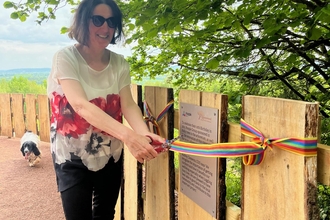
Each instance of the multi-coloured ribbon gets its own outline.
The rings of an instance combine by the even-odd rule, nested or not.
[[[315,156],[317,153],[317,138],[265,138],[263,134],[257,129],[243,120],[242,118],[240,122],[241,128],[241,133],[244,135],[252,138],[252,140],[247,142],[213,143],[215,144],[199,144],[186,142],[175,139],[171,140],[167,140],[163,147],[175,152],[199,156],[210,157],[242,157],[244,165],[258,165],[263,161],[267,147],[271,148],[276,147],[286,150],[293,153],[305,156]],[[173,101],[169,102],[157,118],[153,117],[146,102],[144,100],[144,109],[147,116],[144,118],[147,124],[152,123],[154,133],[160,134],[158,123],[164,116],[167,112],[169,108],[173,105]]]
[[[174,103],[173,99],[172,101],[169,102],[165,107],[159,114],[156,118],[152,115],[148,105],[146,101],[144,101],[144,111],[146,115],[144,118],[145,122],[146,122],[147,126],[149,126],[150,122],[153,128],[153,131],[154,133],[159,135],[160,133],[158,122],[165,116],[168,111],[172,106]]]
[[[241,118],[240,126],[241,124],[241,133],[247,136],[252,138],[252,142],[257,144],[265,149],[268,147],[272,148],[277,147],[296,154],[307,156],[315,156],[317,153],[317,138],[272,138],[267,139],[260,131],[251,125],[250,125]],[[264,152],[258,155],[249,155],[243,157],[243,163],[247,165],[256,165],[261,163],[264,157]]]
[[[261,163],[264,159],[265,151],[267,147],[273,148],[274,147],[278,147],[296,154],[307,156],[315,156],[317,151],[317,138],[278,138],[266,139],[261,132],[241,119],[241,133],[252,138],[252,142],[233,142],[227,143],[205,144],[197,144],[180,141],[175,141],[170,144],[170,150],[172,151],[199,156],[210,157],[243,157],[243,163],[246,165],[257,165]]]

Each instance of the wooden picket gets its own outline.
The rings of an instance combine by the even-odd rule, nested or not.
[[[11,101],[10,94],[0,94],[0,133],[1,131],[0,135],[3,136],[12,137],[13,135],[12,118],[11,105]]]
[[[1,116],[0,125],[0,136],[17,137],[22,137],[27,130],[31,130],[40,136],[40,140],[43,141],[49,142],[50,117],[48,96],[44,95],[40,95],[26,94],[24,97],[23,94],[0,94],[0,118]]]
[[[129,151],[125,145],[124,152],[124,175],[122,191],[124,201],[120,202],[123,204],[122,211],[123,216],[127,219],[136,220],[143,220],[143,209],[142,186],[143,188],[142,179],[142,164],[137,161],[132,155]],[[142,86],[132,85],[131,89],[133,98],[138,105],[139,105],[142,111]],[[124,123],[127,126],[129,126],[125,120]],[[118,208],[116,212],[118,214]]]
[[[24,134],[26,130],[25,127],[24,113],[23,102],[23,94],[11,94],[11,100],[13,120],[13,125],[14,133],[15,137],[22,137]]]
[[[267,148],[263,162],[256,166],[243,166],[242,220],[259,219],[279,219],[283,220],[300,219],[318,219],[317,200],[316,157],[307,157],[295,154],[279,148],[274,147],[273,149]],[[299,101],[275,98],[251,96],[243,96],[242,118],[248,123],[259,129],[266,138],[289,137],[310,137],[317,138],[318,124],[318,104]],[[288,198],[294,198],[294,202],[287,202]],[[246,137],[243,137],[243,141],[247,141]]]
[[[38,129],[37,122],[37,117],[36,102],[37,104],[36,96],[32,94],[26,94],[25,96],[26,112],[25,116],[26,122],[26,129],[31,131],[37,134]]]
[[[317,159],[317,176],[318,182],[322,183],[322,184],[330,186],[330,168],[329,170],[330,164],[330,147],[326,145],[320,144],[318,144]]]
[[[145,219],[158,219],[167,220],[174,219],[175,215],[174,186],[175,188],[174,161],[174,153],[170,151],[161,154],[154,160],[149,161],[144,164],[145,172],[145,192],[144,211]],[[145,100],[153,117],[157,118],[158,115],[170,101],[174,98],[172,89],[157,87],[146,86],[144,91],[145,95]],[[172,107],[158,124],[160,129],[160,135],[167,139],[173,139],[174,124],[173,109]],[[164,210],[162,207],[168,207]],[[154,211],[156,210],[163,210],[161,211]]]
[[[40,140],[47,141],[45,140],[49,141],[50,139],[50,131],[49,133],[50,127],[50,117],[49,104],[48,97],[45,95],[38,95],[37,98],[37,105],[38,113],[37,117],[38,121],[39,124],[37,125],[39,128],[38,133],[40,137]]]

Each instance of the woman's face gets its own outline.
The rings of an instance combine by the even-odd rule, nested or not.
[[[95,26],[92,19],[90,19],[89,24],[89,35],[90,33],[89,40],[89,47],[91,47],[95,49],[103,49],[107,47],[110,43],[114,35],[115,29],[116,28],[110,28],[106,20],[100,27]],[[93,16],[98,15],[96,16],[101,16],[106,19],[107,19],[113,16],[112,10],[108,5],[104,4],[100,4],[95,7],[95,8],[93,12]]]

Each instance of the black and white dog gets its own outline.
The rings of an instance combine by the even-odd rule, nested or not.
[[[21,147],[21,151],[26,160],[29,162],[29,166],[34,166],[39,163],[40,163],[41,159],[41,153],[39,149],[39,144],[40,140],[38,136],[32,132],[31,131],[27,131],[23,136],[20,141]]]

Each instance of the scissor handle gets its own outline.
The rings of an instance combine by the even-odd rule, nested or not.
[[[155,141],[151,136],[147,135],[145,136],[147,137],[152,141],[148,143],[151,145],[161,145],[164,143],[157,141]]]
[[[168,144],[166,142],[164,143],[157,141],[153,140],[153,138],[148,135],[145,136],[149,138],[150,138],[151,142],[149,144],[154,146],[155,151],[158,153],[160,153],[166,151],[168,148]]]

